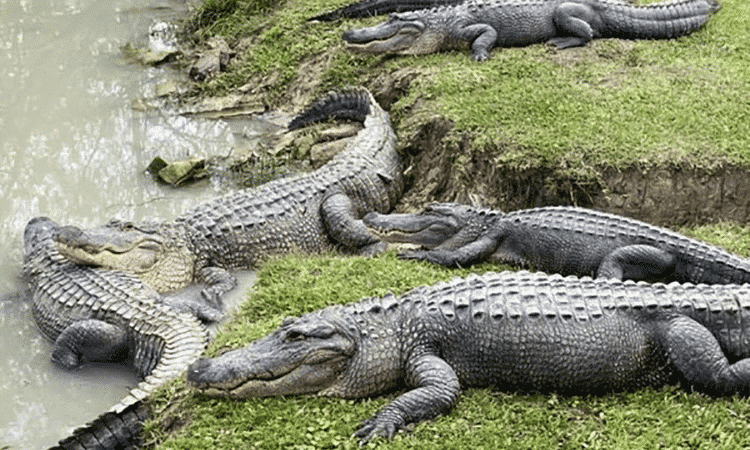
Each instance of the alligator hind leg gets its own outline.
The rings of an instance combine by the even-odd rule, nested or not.
[[[729,395],[738,394],[746,396],[750,393],[750,358],[743,359],[731,364],[724,354],[715,336],[704,327],[689,317],[678,315],[670,319],[663,334],[664,342],[664,348],[670,360],[691,389],[711,395]]]
[[[348,195],[339,193],[328,196],[321,205],[321,216],[329,234],[335,241],[347,248],[356,249],[358,253],[364,256],[373,256],[383,252],[387,248],[387,244],[379,240],[369,232],[361,219],[357,219],[356,209]]]
[[[73,323],[60,334],[55,341],[52,353],[52,361],[68,369],[73,369],[86,362],[116,362],[123,361],[127,358],[129,349],[128,344],[127,333],[121,328],[109,323],[93,319],[89,319]]]
[[[648,245],[632,245],[619,248],[605,257],[600,265],[597,274],[597,278],[609,278],[651,281],[659,280],[669,275],[673,272],[675,264],[675,257],[666,251]]]
[[[589,6],[573,2],[567,2],[559,5],[555,10],[553,14],[553,18],[557,31],[560,36],[549,39],[547,43],[561,49],[575,47],[584,46],[590,42],[594,36],[593,30],[591,24],[596,15]]]

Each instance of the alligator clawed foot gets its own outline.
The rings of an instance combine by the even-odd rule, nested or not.
[[[201,297],[206,305],[213,309],[221,311],[223,308],[219,293],[211,287],[201,290]]]
[[[377,418],[372,418],[362,423],[358,430],[353,433],[352,437],[358,439],[360,447],[365,445],[372,440],[379,437],[388,440],[392,439],[400,427],[396,424],[390,421],[379,420]]]

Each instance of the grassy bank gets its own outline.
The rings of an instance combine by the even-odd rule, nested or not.
[[[200,40],[218,34],[235,43],[242,42],[242,52],[226,73],[194,87],[194,95],[222,95],[249,83],[264,85],[262,94],[273,108],[288,109],[289,90],[310,90],[312,94],[348,83],[376,87],[380,79],[400,70],[409,72],[411,82],[390,110],[402,138],[408,138],[428,117],[441,116],[455,123],[447,139],[469,140],[475,150],[501,153],[500,164],[521,167],[561,167],[585,172],[585,167],[667,164],[704,167],[750,163],[750,115],[749,111],[750,64],[746,64],[750,46],[745,34],[750,27],[750,5],[740,0],[726,0],[704,28],[682,39],[658,41],[599,40],[582,49],[556,50],[545,45],[493,50],[491,60],[480,64],[471,60],[468,50],[418,57],[386,57],[353,55],[342,46],[342,31],[382,21],[384,17],[342,20],[330,23],[308,23],[305,18],[345,3],[349,0],[288,0],[279,4],[246,0],[206,0],[188,23],[193,37]]]

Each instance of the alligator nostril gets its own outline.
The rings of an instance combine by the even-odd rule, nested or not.
[[[189,365],[187,372],[187,382],[198,383],[200,382],[200,377],[203,373],[211,364],[210,359],[205,358],[201,358]]]

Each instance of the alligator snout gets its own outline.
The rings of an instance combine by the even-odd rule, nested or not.
[[[192,385],[197,386],[206,381],[201,381],[201,375],[207,371],[211,364],[210,359],[205,358],[201,358],[189,365],[187,372],[187,382]]]
[[[56,241],[72,246],[78,241],[83,234],[83,232],[80,228],[73,226],[65,226],[57,229],[57,230],[53,237]]]

